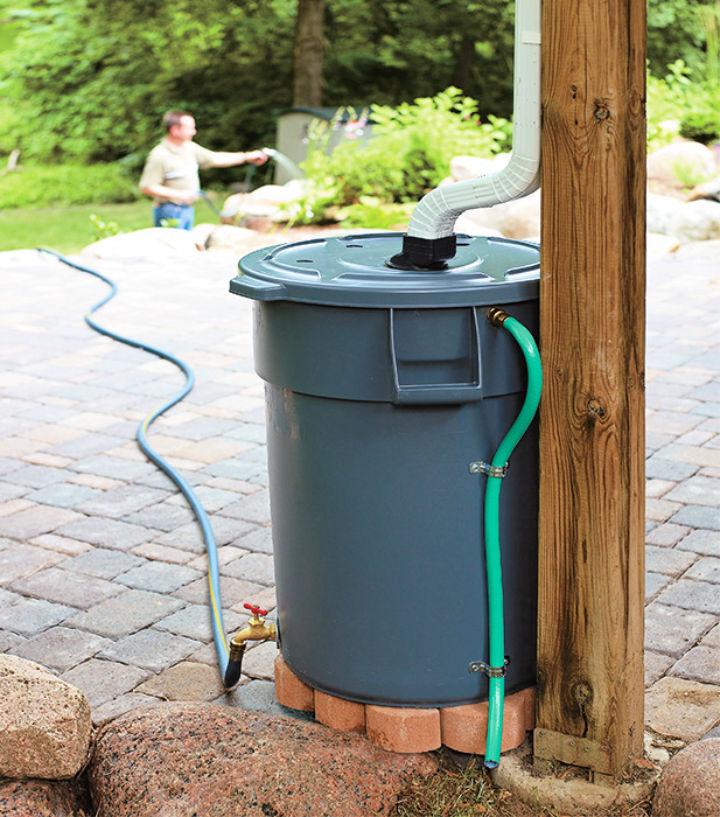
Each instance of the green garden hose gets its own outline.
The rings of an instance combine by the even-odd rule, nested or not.
[[[511,455],[535,417],[539,404],[542,388],[542,367],[538,348],[530,331],[516,319],[499,309],[495,308],[488,311],[488,318],[494,325],[503,327],[514,339],[524,355],[528,376],[525,400],[519,414],[498,447],[491,462],[486,484],[484,516],[486,565],[489,614],[489,671],[488,722],[484,765],[490,769],[498,767],[501,752],[505,683],[505,654],[503,592],[499,526],[500,494],[505,470]]]

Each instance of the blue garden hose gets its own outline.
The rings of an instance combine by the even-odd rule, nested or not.
[[[153,422],[186,397],[191,391],[195,382],[194,372],[188,364],[174,355],[150,344],[118,334],[98,324],[91,316],[111,300],[118,293],[118,287],[111,279],[91,268],[74,262],[57,252],[44,248],[37,248],[42,252],[54,257],[65,265],[99,279],[110,288],[110,292],[85,313],[84,319],[89,327],[100,334],[131,347],[143,350],[175,365],[185,375],[185,383],[181,390],[159,408],[143,419],[137,428],[136,437],[139,446],[148,459],[169,477],[186,499],[196,517],[201,529],[209,560],[208,576],[213,636],[220,673],[226,687],[233,686],[239,679],[239,672],[233,661],[229,666],[229,651],[223,622],[217,545],[208,515],[192,488],[181,474],[150,445],[146,434]]]

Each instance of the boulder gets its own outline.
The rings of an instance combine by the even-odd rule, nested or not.
[[[482,158],[471,156],[458,156],[453,158],[450,163],[450,172],[452,181],[461,181],[481,176],[499,172],[502,168],[506,166],[510,158],[510,154],[499,154],[490,158]]]
[[[707,265],[716,271],[720,254],[720,239],[697,242],[690,242],[683,244],[677,252],[677,259],[684,262],[688,261],[698,265]]]
[[[263,817],[285,815],[296,817],[362,817],[392,814],[398,795],[413,775],[428,775],[436,770],[436,760],[424,755],[395,755],[375,748],[362,736],[329,730],[319,724],[211,704],[169,703],[138,709],[111,722],[100,732],[89,772],[92,799],[97,812],[115,817],[162,817],[194,815],[198,817]]]
[[[649,260],[652,260],[666,256],[677,251],[681,247],[680,243],[675,236],[658,234],[649,232],[647,235],[647,256]]]
[[[653,817],[717,817],[720,813],[720,737],[701,741],[688,746],[673,757],[664,768],[656,790],[653,805]]]
[[[84,766],[88,757],[91,738],[91,714],[89,704],[84,694],[75,687],[51,674],[38,664],[8,655],[0,655],[0,776],[15,778],[67,779],[76,775]]]
[[[481,220],[481,211],[471,211],[479,215],[467,217],[467,213],[462,214],[457,220],[455,224],[454,231],[459,235],[463,234],[473,236],[502,237],[503,234],[497,229],[483,224]]]
[[[252,230],[227,224],[216,226],[206,241],[206,250],[231,250],[235,252],[242,253],[250,250],[258,246],[257,239],[257,234]]]
[[[290,207],[303,196],[307,185],[301,180],[292,180],[283,185],[264,185],[248,193],[238,193],[227,198],[223,205],[221,217],[225,223],[232,223],[244,218],[267,218],[273,221],[286,221],[290,211]]]
[[[171,256],[195,256],[197,251],[194,238],[190,231],[170,228],[148,228],[112,236],[101,240],[87,246],[81,251],[81,255],[110,260],[166,259]]]
[[[720,203],[708,200],[702,200],[683,204],[673,229],[673,234],[682,241],[703,241],[720,239]]]
[[[535,193],[520,199],[486,208],[469,210],[462,214],[456,223],[456,231],[472,235],[491,234],[488,230],[493,230],[507,237],[519,239],[537,237],[540,233],[540,211],[541,199],[540,190]]]
[[[190,232],[197,250],[206,250],[210,236],[218,226],[217,224],[209,223],[200,223],[193,228]]]
[[[648,193],[647,198],[647,230],[651,233],[666,235],[674,235],[675,225],[683,209],[687,205],[679,199],[670,196]]]
[[[0,813],[5,817],[81,817],[91,814],[85,788],[76,781],[52,782],[35,780],[9,781],[0,784]]]
[[[692,187],[712,176],[717,174],[718,169],[713,151],[705,145],[696,142],[685,140],[679,140],[669,144],[650,154],[647,161],[648,181],[668,190],[674,189],[679,191],[685,188]]]

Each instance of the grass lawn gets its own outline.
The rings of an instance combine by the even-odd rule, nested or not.
[[[148,200],[125,204],[96,204],[56,208],[37,208],[0,210],[0,251],[44,246],[66,253],[76,252],[96,239],[96,230],[90,220],[90,215],[95,214],[105,223],[115,222],[122,232],[130,231],[152,226],[151,217],[152,203]],[[196,221],[216,222],[217,218],[201,200],[196,206]]]

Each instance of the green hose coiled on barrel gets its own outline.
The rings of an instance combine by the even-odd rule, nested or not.
[[[501,752],[505,683],[504,675],[505,667],[504,610],[499,526],[500,496],[504,470],[512,453],[532,422],[538,409],[542,388],[542,367],[538,348],[530,331],[516,319],[497,309],[490,309],[488,319],[497,326],[502,326],[515,340],[524,355],[528,378],[525,399],[519,414],[498,447],[490,464],[490,472],[487,477],[484,514],[486,563],[489,615],[489,675],[488,722],[484,765],[490,769],[498,767]]]

